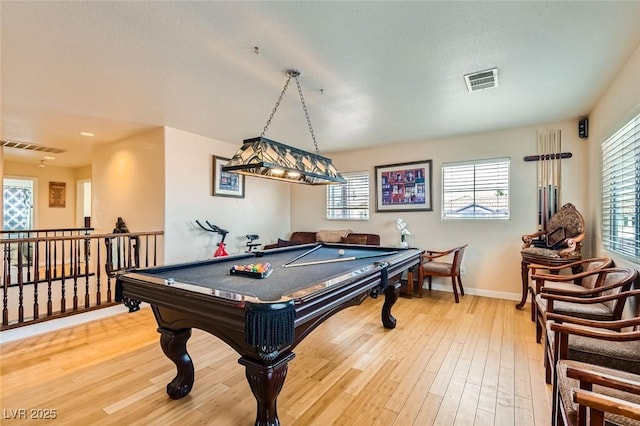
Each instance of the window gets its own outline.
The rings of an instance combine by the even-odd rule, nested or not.
[[[504,219],[509,219],[509,168],[510,160],[506,158],[472,161],[468,162],[446,163],[442,165],[443,199],[441,218],[446,219],[479,219],[483,218]]]
[[[602,144],[602,204],[603,208],[602,221],[602,239],[604,248],[636,261],[640,260],[640,113]]]
[[[327,186],[327,203],[326,218],[332,220],[369,220],[369,175],[367,171],[358,172],[342,173],[343,177],[347,180],[347,183],[339,185],[331,185]]]

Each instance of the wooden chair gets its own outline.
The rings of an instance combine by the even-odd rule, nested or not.
[[[629,425],[637,425],[640,420],[640,375],[637,375],[574,361],[563,360],[558,362],[557,369],[558,380],[557,387],[557,414],[555,418],[556,425],[577,426]]]
[[[549,330],[550,325],[549,321],[557,318],[556,313],[564,317],[575,318],[571,321],[590,320],[604,328],[606,324],[613,330],[618,331],[622,330],[614,326],[624,327],[616,321],[621,321],[622,314],[627,298],[639,295],[640,290],[631,290],[627,288],[635,279],[637,272],[633,270],[627,270],[631,272],[628,277],[619,283],[624,290],[600,296],[590,297],[554,296],[558,298],[562,298],[563,310],[554,312],[554,308],[544,313],[547,331],[545,342],[545,378],[547,383],[551,383],[553,369],[557,358],[554,351],[554,334]],[[611,275],[610,268],[600,272],[610,277]],[[612,285],[602,286],[603,290]],[[543,292],[542,297],[547,296]]]
[[[548,313],[547,336],[552,347],[555,369],[553,384],[553,397],[552,418],[555,423],[567,425],[586,424],[587,414],[590,413],[593,424],[602,424],[602,416],[614,424],[639,424],[628,422],[629,409],[637,415],[633,419],[640,420],[640,382],[640,330],[640,311],[637,307],[634,318],[612,321],[596,321],[552,313]],[[635,389],[619,387],[630,381],[635,384]],[[640,296],[640,290],[632,290],[630,296]],[[576,389],[583,389],[596,393],[577,392]],[[571,368],[588,371],[572,373]]]
[[[536,341],[540,343],[548,312],[553,312],[581,318],[600,320],[616,320],[621,318],[627,295],[637,275],[635,270],[628,268],[606,268],[580,274],[583,280],[591,280],[595,277],[594,288],[574,289],[568,290],[560,287],[544,286],[540,287],[540,294],[536,295],[535,301],[536,317]]]
[[[557,213],[552,216],[547,224],[547,228],[531,234],[522,235],[523,246],[521,252],[522,300],[515,306],[519,309],[524,307],[529,291],[529,264],[535,264],[553,267],[563,266],[582,259],[582,242],[586,236],[584,219],[572,203],[566,203]],[[574,268],[573,273],[581,272],[580,268]]]
[[[464,296],[464,291],[460,276],[460,270],[464,251],[467,245],[463,245],[446,251],[439,251],[429,250],[422,254],[418,277],[419,287],[419,296],[422,297],[423,289],[423,284],[425,276],[429,276],[429,291],[432,287],[432,277],[451,277],[455,302],[459,304],[458,288],[459,285],[460,294]],[[432,260],[440,258],[450,255],[453,257],[451,263]]]
[[[535,264],[529,265],[532,283],[530,286],[531,302],[531,318],[534,322],[539,314],[536,302],[536,296],[540,294],[542,287],[561,291],[565,289],[567,294],[572,293],[578,293],[583,290],[596,288],[598,274],[593,274],[592,272],[611,267],[612,261],[610,258],[602,257],[595,258],[585,259],[560,266],[547,266]],[[559,275],[564,270],[580,270],[586,273],[575,273]],[[537,335],[537,341],[539,344],[541,336]],[[549,272],[541,272],[541,270],[546,270]]]
[[[582,242],[585,236],[585,224],[583,216],[578,212],[573,204],[567,203],[561,207],[561,209],[550,218],[547,224],[547,229],[536,232],[532,234],[527,234],[522,236],[523,245],[522,252],[540,257],[553,258],[580,258],[581,254]]]

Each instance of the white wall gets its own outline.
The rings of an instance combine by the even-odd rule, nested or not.
[[[164,130],[160,128],[114,143],[97,145],[92,150],[92,226],[96,229],[96,233],[111,233],[118,217],[122,217],[131,232],[155,231],[164,230],[164,208],[165,192],[164,169]]]
[[[171,128],[165,128],[166,150],[166,165],[165,169],[166,195],[165,251],[167,264],[210,258],[216,250],[220,235],[203,231],[194,223],[197,218],[202,224],[206,220],[213,224],[229,231],[225,241],[228,253],[239,253],[246,250],[246,234],[259,234],[262,245],[272,242],[280,236],[286,236],[290,228],[290,185],[266,179],[249,177],[245,178],[245,198],[237,198],[212,196],[212,156],[231,158],[239,148],[238,145],[216,140]]]
[[[399,235],[395,222],[398,217],[405,219],[412,234],[409,239],[410,245],[426,249],[446,249],[465,244],[469,245],[462,261],[468,273],[462,280],[467,293],[520,300],[521,291],[520,264],[521,235],[536,232],[536,162],[523,162],[523,156],[536,154],[536,130],[557,129],[562,130],[562,150],[573,154],[572,159],[562,160],[562,203],[572,202],[581,212],[587,210],[587,189],[584,184],[587,178],[587,143],[577,137],[577,119],[535,127],[522,128],[412,143],[400,143],[365,150],[328,154],[340,172],[368,170],[371,178],[371,217],[369,221],[329,221],[325,219],[325,189],[320,187],[295,187],[292,193],[292,230],[349,229],[359,232],[380,233],[383,245],[398,245]],[[441,220],[441,163],[498,157],[511,157],[510,186],[511,219],[506,221],[498,220]],[[400,212],[375,213],[374,166],[433,159],[433,212]],[[451,290],[450,282],[435,281]]]
[[[4,177],[15,177],[35,179],[34,196],[36,200],[34,212],[34,228],[46,229],[61,228],[70,228],[76,226],[75,219],[76,185],[75,185],[77,169],[64,167],[57,167],[49,164],[44,168],[39,168],[34,164],[8,161],[4,161]],[[49,207],[49,182],[64,182],[66,185],[66,190],[65,207]]]
[[[590,171],[588,185],[590,189],[589,194],[592,221],[590,225],[592,232],[598,236],[592,240],[593,252],[599,255],[612,257],[617,265],[640,268],[640,264],[634,263],[604,250],[601,244],[600,231],[602,216],[601,189],[602,160],[601,153],[601,146],[603,142],[623,125],[640,112],[640,84],[639,80],[640,74],[640,45],[604,94],[598,101],[589,118],[590,133],[588,137],[590,157],[589,167]]]

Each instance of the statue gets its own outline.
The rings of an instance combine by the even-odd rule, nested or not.
[[[116,225],[112,232],[113,233],[129,233],[129,231],[122,217],[118,217],[117,220]]]

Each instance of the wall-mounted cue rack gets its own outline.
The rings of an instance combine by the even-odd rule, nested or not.
[[[526,162],[537,161],[547,160],[562,159],[567,159],[572,157],[572,153],[568,152],[562,153],[546,154],[525,156],[523,160]]]
[[[561,131],[558,129],[547,129],[546,131],[537,131],[537,150],[538,154],[524,157],[524,162],[537,162],[536,166],[537,168],[536,176],[537,184],[537,218],[539,230],[546,230],[548,221],[559,209],[561,205],[561,160],[573,157],[571,152],[562,152],[561,143]]]

